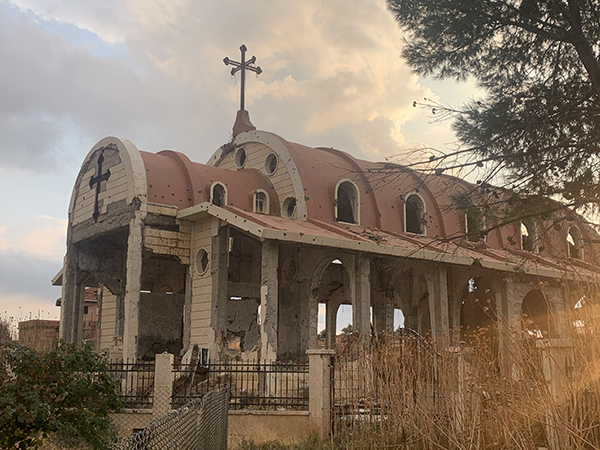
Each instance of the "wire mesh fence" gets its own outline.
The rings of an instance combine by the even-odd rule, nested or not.
[[[269,363],[231,361],[214,363],[192,367],[188,365],[174,365],[174,378],[172,400],[173,407],[180,406],[190,399],[202,397],[206,393],[212,389],[226,385],[230,386],[230,409],[238,410],[243,409],[263,409],[278,410],[282,409],[297,410],[308,410],[308,363],[287,363],[281,362]]]
[[[192,450],[227,450],[227,422],[229,387],[225,386],[206,393],[200,398],[195,399],[159,419],[152,422],[149,426],[109,448],[113,450],[171,449]]]

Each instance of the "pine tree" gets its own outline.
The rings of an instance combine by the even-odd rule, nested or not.
[[[485,98],[471,100],[459,109],[442,108],[438,113],[454,116],[453,127],[462,145],[461,154],[475,154],[479,165],[485,163],[490,176],[502,173],[508,189],[530,198],[540,196],[557,198],[570,207],[593,206],[600,200],[600,2],[593,0],[388,0],[388,6],[402,29],[407,32],[407,42],[402,55],[417,74],[442,79],[475,79]],[[444,171],[444,157],[440,157],[436,168],[439,173]],[[556,208],[556,203],[549,202],[544,207]]]

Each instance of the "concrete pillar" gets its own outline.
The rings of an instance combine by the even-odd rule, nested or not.
[[[313,431],[318,434],[321,439],[325,439],[330,435],[331,429],[332,407],[331,396],[333,361],[335,354],[335,350],[319,349],[308,349],[307,353],[309,357],[309,424]]]
[[[172,368],[174,360],[174,355],[167,353],[155,355],[154,393],[152,414],[154,419],[167,415],[171,408],[171,400],[173,381],[173,373]]]
[[[128,361],[137,359],[137,349],[139,329],[139,296],[141,287],[143,236],[142,235],[142,220],[136,211],[136,216],[130,221],[127,251],[126,272],[126,281],[124,301],[124,319],[123,342],[123,360]]]
[[[356,257],[355,273],[354,288],[351,293],[352,294],[353,314],[353,330],[359,333],[359,336],[366,337],[370,336],[370,263],[369,259],[361,254]]]
[[[210,347],[210,352],[218,358],[222,356],[222,352],[227,346],[226,332],[227,328],[227,290],[228,268],[229,236],[229,229],[226,227],[220,227],[216,221],[213,228],[213,233],[211,241],[211,256],[210,261],[211,283],[211,302],[212,306],[211,327],[215,339],[209,339]]]
[[[192,262],[187,268],[185,275],[185,295],[183,317],[183,327],[182,346],[184,351],[187,351],[190,346],[191,334],[191,319],[192,297],[192,272],[194,269]]]
[[[260,314],[261,318],[260,329],[260,358],[262,362],[267,362],[276,361],[277,357],[278,327],[278,252],[279,250],[277,241],[267,240],[262,243],[261,270],[261,309]]]
[[[60,320],[60,337],[66,341],[80,343],[82,334],[83,316],[84,288],[78,281],[80,274],[78,268],[78,249],[73,245],[71,245],[64,259],[62,285]]]
[[[432,335],[435,341],[439,341],[442,339],[448,340],[449,327],[448,292],[446,265],[439,265],[433,272],[429,273],[426,277],[429,295],[429,301]]]

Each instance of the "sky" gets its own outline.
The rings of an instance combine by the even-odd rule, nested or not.
[[[412,107],[413,101],[428,98],[456,107],[473,97],[473,85],[418,78],[400,57],[404,36],[382,0],[218,0],[0,0],[0,209],[0,317],[12,321],[38,317],[53,319],[60,317],[55,302],[61,291],[49,282],[61,267],[64,254],[68,204],[74,182],[85,155],[102,137],[115,136],[131,140],[141,150],[156,152],[169,148],[187,154],[193,161],[206,162],[217,148],[231,139],[231,129],[239,103],[239,75],[232,77],[222,58],[240,59],[239,45],[245,44],[263,71],[262,75],[248,74],[245,105],[255,126],[309,146],[335,147],[363,159],[407,158],[415,148],[432,147],[440,149],[451,147],[455,141],[448,122],[434,122],[428,111]]]

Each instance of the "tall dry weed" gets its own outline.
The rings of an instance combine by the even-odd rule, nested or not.
[[[556,449],[600,449],[600,307],[589,303],[583,307],[564,312],[562,339],[535,339],[520,329],[505,328],[494,334],[482,329],[475,331],[458,347],[445,347],[435,351],[435,345],[407,332],[385,335],[366,343],[357,338],[340,349],[335,366],[335,416],[334,420],[336,447],[351,449],[391,448],[400,449],[535,449],[541,447]]]

